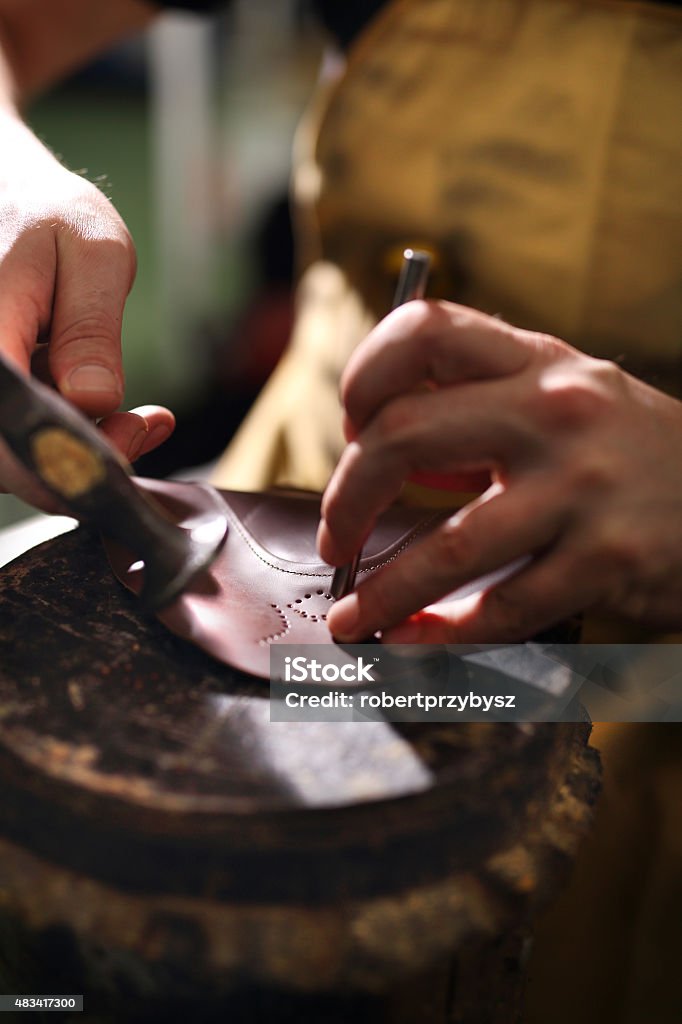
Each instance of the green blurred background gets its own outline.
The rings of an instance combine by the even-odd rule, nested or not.
[[[245,306],[258,299],[260,269],[253,242],[264,210],[287,193],[292,135],[316,78],[323,41],[295,0],[274,7],[265,0],[238,0],[227,15],[208,20],[179,15],[165,15],[147,37],[130,42],[33,104],[25,116],[36,133],[69,167],[97,183],[121,213],[137,245],[138,275],[126,309],[123,332],[127,408],[150,402],[166,403],[194,425],[183,444],[153,475],[204,461],[202,439],[215,428],[216,415],[202,428],[202,403],[215,404],[215,349],[220,349],[221,377],[230,376],[230,346],[236,347],[234,389],[228,379],[227,421],[241,416],[251,399],[252,379],[240,395],[237,325]],[[170,30],[176,45],[187,35],[187,61],[174,68],[171,53],[160,73],[178,78],[174,88],[196,90],[197,75],[208,97],[208,110],[196,111],[209,121],[209,146],[197,156],[201,173],[196,183],[186,182],[188,189],[209,189],[210,239],[191,295],[191,265],[181,261],[193,230],[191,202],[180,214],[171,194],[164,211],[161,181],[168,171],[168,138],[160,145],[158,132],[168,131],[159,112],[158,57]],[[194,159],[192,124],[171,124],[172,146],[189,167]],[[0,528],[36,511],[9,495],[0,495]],[[181,318],[171,303],[180,289],[184,304]],[[196,54],[205,56],[199,69]]]

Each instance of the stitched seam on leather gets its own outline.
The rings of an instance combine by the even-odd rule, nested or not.
[[[271,561],[256,547],[231,508],[226,502],[226,508],[229,516],[241,537],[255,556],[267,565],[283,573],[313,578],[321,578],[334,576],[332,568],[327,572],[304,572],[300,570],[294,570],[286,569]],[[398,548],[387,558],[380,563],[359,569],[359,573],[365,573],[379,568],[391,562],[441,514],[435,511],[425,520],[412,529]]]
[[[387,558],[377,564],[358,569],[358,574],[373,571],[390,563],[396,559],[398,555],[432,523],[438,518],[439,513],[433,513],[428,518],[416,526],[404,540],[400,546]]]
[[[240,521],[227,503],[226,506],[230,518],[233,522],[238,532],[247,546],[256,557],[270,567],[287,574],[311,577],[325,577],[333,575],[333,570],[326,572],[303,572],[299,570],[292,570],[283,568],[265,557],[263,553],[253,544],[249,534],[246,533]]]

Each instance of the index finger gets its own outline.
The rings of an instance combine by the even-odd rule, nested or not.
[[[342,378],[341,393],[350,432],[361,430],[368,420],[390,399],[428,382],[441,386],[463,381],[508,376],[521,372],[544,341],[544,336],[524,331],[472,309],[446,302],[416,300],[399,307],[378,324],[351,356]]]
[[[395,626],[427,606],[469,583],[516,562],[516,571],[524,564],[517,560],[546,548],[554,541],[561,529],[563,517],[560,509],[549,500],[543,486],[533,481],[505,491],[497,489],[473,502],[370,575],[355,591],[332,606],[328,614],[328,626],[335,638],[344,642],[360,642],[378,630]]]
[[[348,560],[363,542],[377,516],[397,497],[404,482],[416,471],[465,474],[516,464],[535,450],[537,443],[532,429],[528,429],[515,409],[515,395],[509,396],[508,383],[495,381],[470,382],[458,389],[455,402],[451,389],[407,394],[390,401],[343,452],[323,496],[318,542],[321,555],[329,564],[339,565]]]

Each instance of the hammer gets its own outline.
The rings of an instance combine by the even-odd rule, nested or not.
[[[24,376],[0,354],[0,434],[19,461],[54,495],[73,517],[98,529],[101,533],[123,545],[144,561],[145,570],[140,599],[146,610],[153,611],[169,603],[183,591],[195,576],[211,564],[227,538],[228,520],[221,498],[213,488],[202,485],[205,510],[189,530],[179,527],[168,519],[163,509],[138,488],[130,475],[130,466],[112,449],[86,417],[59,395],[33,378]]]

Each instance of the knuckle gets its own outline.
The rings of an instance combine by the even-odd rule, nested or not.
[[[330,530],[334,531],[341,517],[343,504],[342,503],[341,490],[336,477],[332,477],[331,481],[329,482],[322,498],[320,511]]]
[[[561,360],[571,355],[572,350],[565,342],[553,335],[543,332],[530,331],[520,328],[508,325],[509,330],[514,337],[522,342],[534,351],[535,355],[545,360]]]
[[[130,289],[136,272],[136,256],[134,244],[125,224],[111,203],[95,186],[76,175],[65,172],[59,174],[52,182],[53,189],[43,195],[29,189],[20,195],[9,193],[0,198],[0,262],[15,255],[28,270],[35,268],[39,274],[54,273],[56,239],[58,251],[63,254],[84,243],[88,246],[88,255],[94,262],[104,264],[122,279]]]
[[[58,230],[75,235],[87,241],[108,243],[113,253],[119,252],[128,259],[135,251],[133,242],[127,227],[113,205],[97,187],[82,179],[76,178],[76,185],[63,197],[58,210],[59,215],[57,225]]]
[[[409,447],[419,426],[419,421],[415,413],[414,406],[408,395],[394,400],[389,403],[380,410],[375,418],[373,426],[373,432],[376,442],[383,448],[396,453],[401,453]]]
[[[113,256],[119,255],[123,257],[128,257],[135,248],[125,226],[112,209],[103,209],[95,204],[86,203],[74,203],[65,214],[57,228],[63,233],[71,234],[84,241],[106,245]]]
[[[394,310],[377,327],[378,337],[382,339],[388,338],[390,344],[401,346],[417,347],[427,365],[438,362],[443,356],[444,346],[447,350],[453,326],[453,314],[449,313],[448,304],[432,300],[416,299],[408,302]],[[468,311],[462,309],[461,315],[467,317]]]
[[[607,359],[590,358],[589,361],[591,376],[600,389],[606,392],[611,392],[617,394],[621,393],[625,389],[626,378],[620,367],[612,361]]]
[[[91,343],[99,349],[109,347],[118,343],[121,327],[120,317],[108,312],[103,308],[94,308],[80,314],[61,330],[58,338],[52,340],[62,357],[72,345],[78,345],[80,359],[83,353],[83,342]]]
[[[573,465],[566,469],[565,489],[569,493],[583,499],[589,496],[605,495],[618,481],[618,467],[602,453],[598,451],[586,451],[579,449]]]
[[[406,334],[419,337],[423,342],[427,344],[442,331],[446,321],[442,310],[438,303],[422,299],[418,299],[405,303],[393,312],[393,318],[401,323],[402,328]]]
[[[607,361],[581,356],[580,363],[573,359],[563,361],[547,370],[540,379],[539,400],[539,414],[542,425],[547,429],[565,432],[584,430],[599,424],[609,417],[615,408],[622,389],[622,374],[618,367]]]
[[[582,428],[595,422],[601,415],[604,410],[604,403],[602,394],[582,377],[567,375],[551,381],[547,387],[543,389],[543,420],[552,428],[570,431]]]
[[[466,524],[466,520],[457,516],[446,521],[432,536],[434,565],[446,567],[471,563],[476,561],[478,552],[472,533]]]
[[[481,600],[481,609],[490,621],[495,622],[503,632],[504,637],[525,638],[532,634],[535,624],[535,616],[527,601],[523,599],[511,589],[503,585],[490,589]]]
[[[641,576],[647,569],[649,555],[646,544],[641,534],[626,527],[612,524],[601,536],[595,539],[595,556],[592,565],[592,572],[596,567],[603,573],[605,578],[628,579]]]

